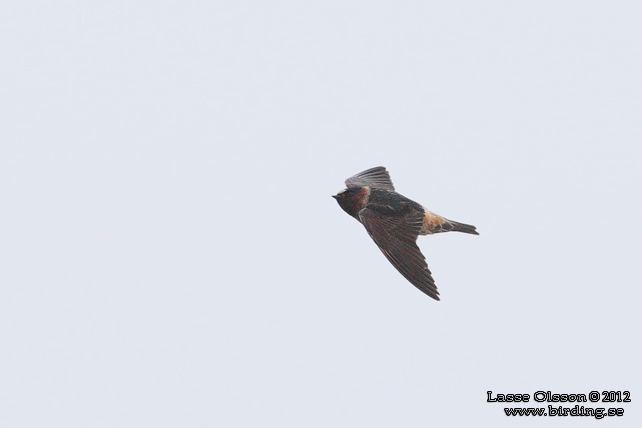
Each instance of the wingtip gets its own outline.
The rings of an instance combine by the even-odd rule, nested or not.
[[[411,281],[410,281],[413,285],[423,293],[429,297],[437,301],[440,301],[440,297],[439,292],[436,286],[434,284],[425,285],[427,284],[418,284]]]

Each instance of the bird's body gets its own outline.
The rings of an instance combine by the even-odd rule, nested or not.
[[[418,236],[451,231],[456,231],[478,235],[474,226],[449,220],[428,210],[421,205],[396,192],[385,167],[376,167],[358,174],[346,180],[346,188],[334,196],[343,210],[363,224],[369,234],[395,268],[415,286],[432,298],[439,300],[439,295],[430,271],[420,250],[415,243]]]

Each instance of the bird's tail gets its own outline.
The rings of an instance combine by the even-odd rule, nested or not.
[[[476,230],[475,226],[457,222],[449,220],[447,220],[447,223],[451,223],[452,227],[449,231],[456,231],[464,233],[479,235],[479,234]]]

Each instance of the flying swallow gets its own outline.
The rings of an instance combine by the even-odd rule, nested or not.
[[[363,224],[370,236],[390,262],[406,279],[420,290],[435,300],[440,300],[436,285],[424,257],[416,243],[418,236],[453,231],[479,235],[474,226],[449,220],[430,211],[419,204],[396,192],[388,172],[384,167],[374,167],[348,178],[345,182],[347,188],[333,196],[343,210]]]

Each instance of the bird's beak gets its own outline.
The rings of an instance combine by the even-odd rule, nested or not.
[[[333,198],[338,199],[338,195],[332,195]]]

